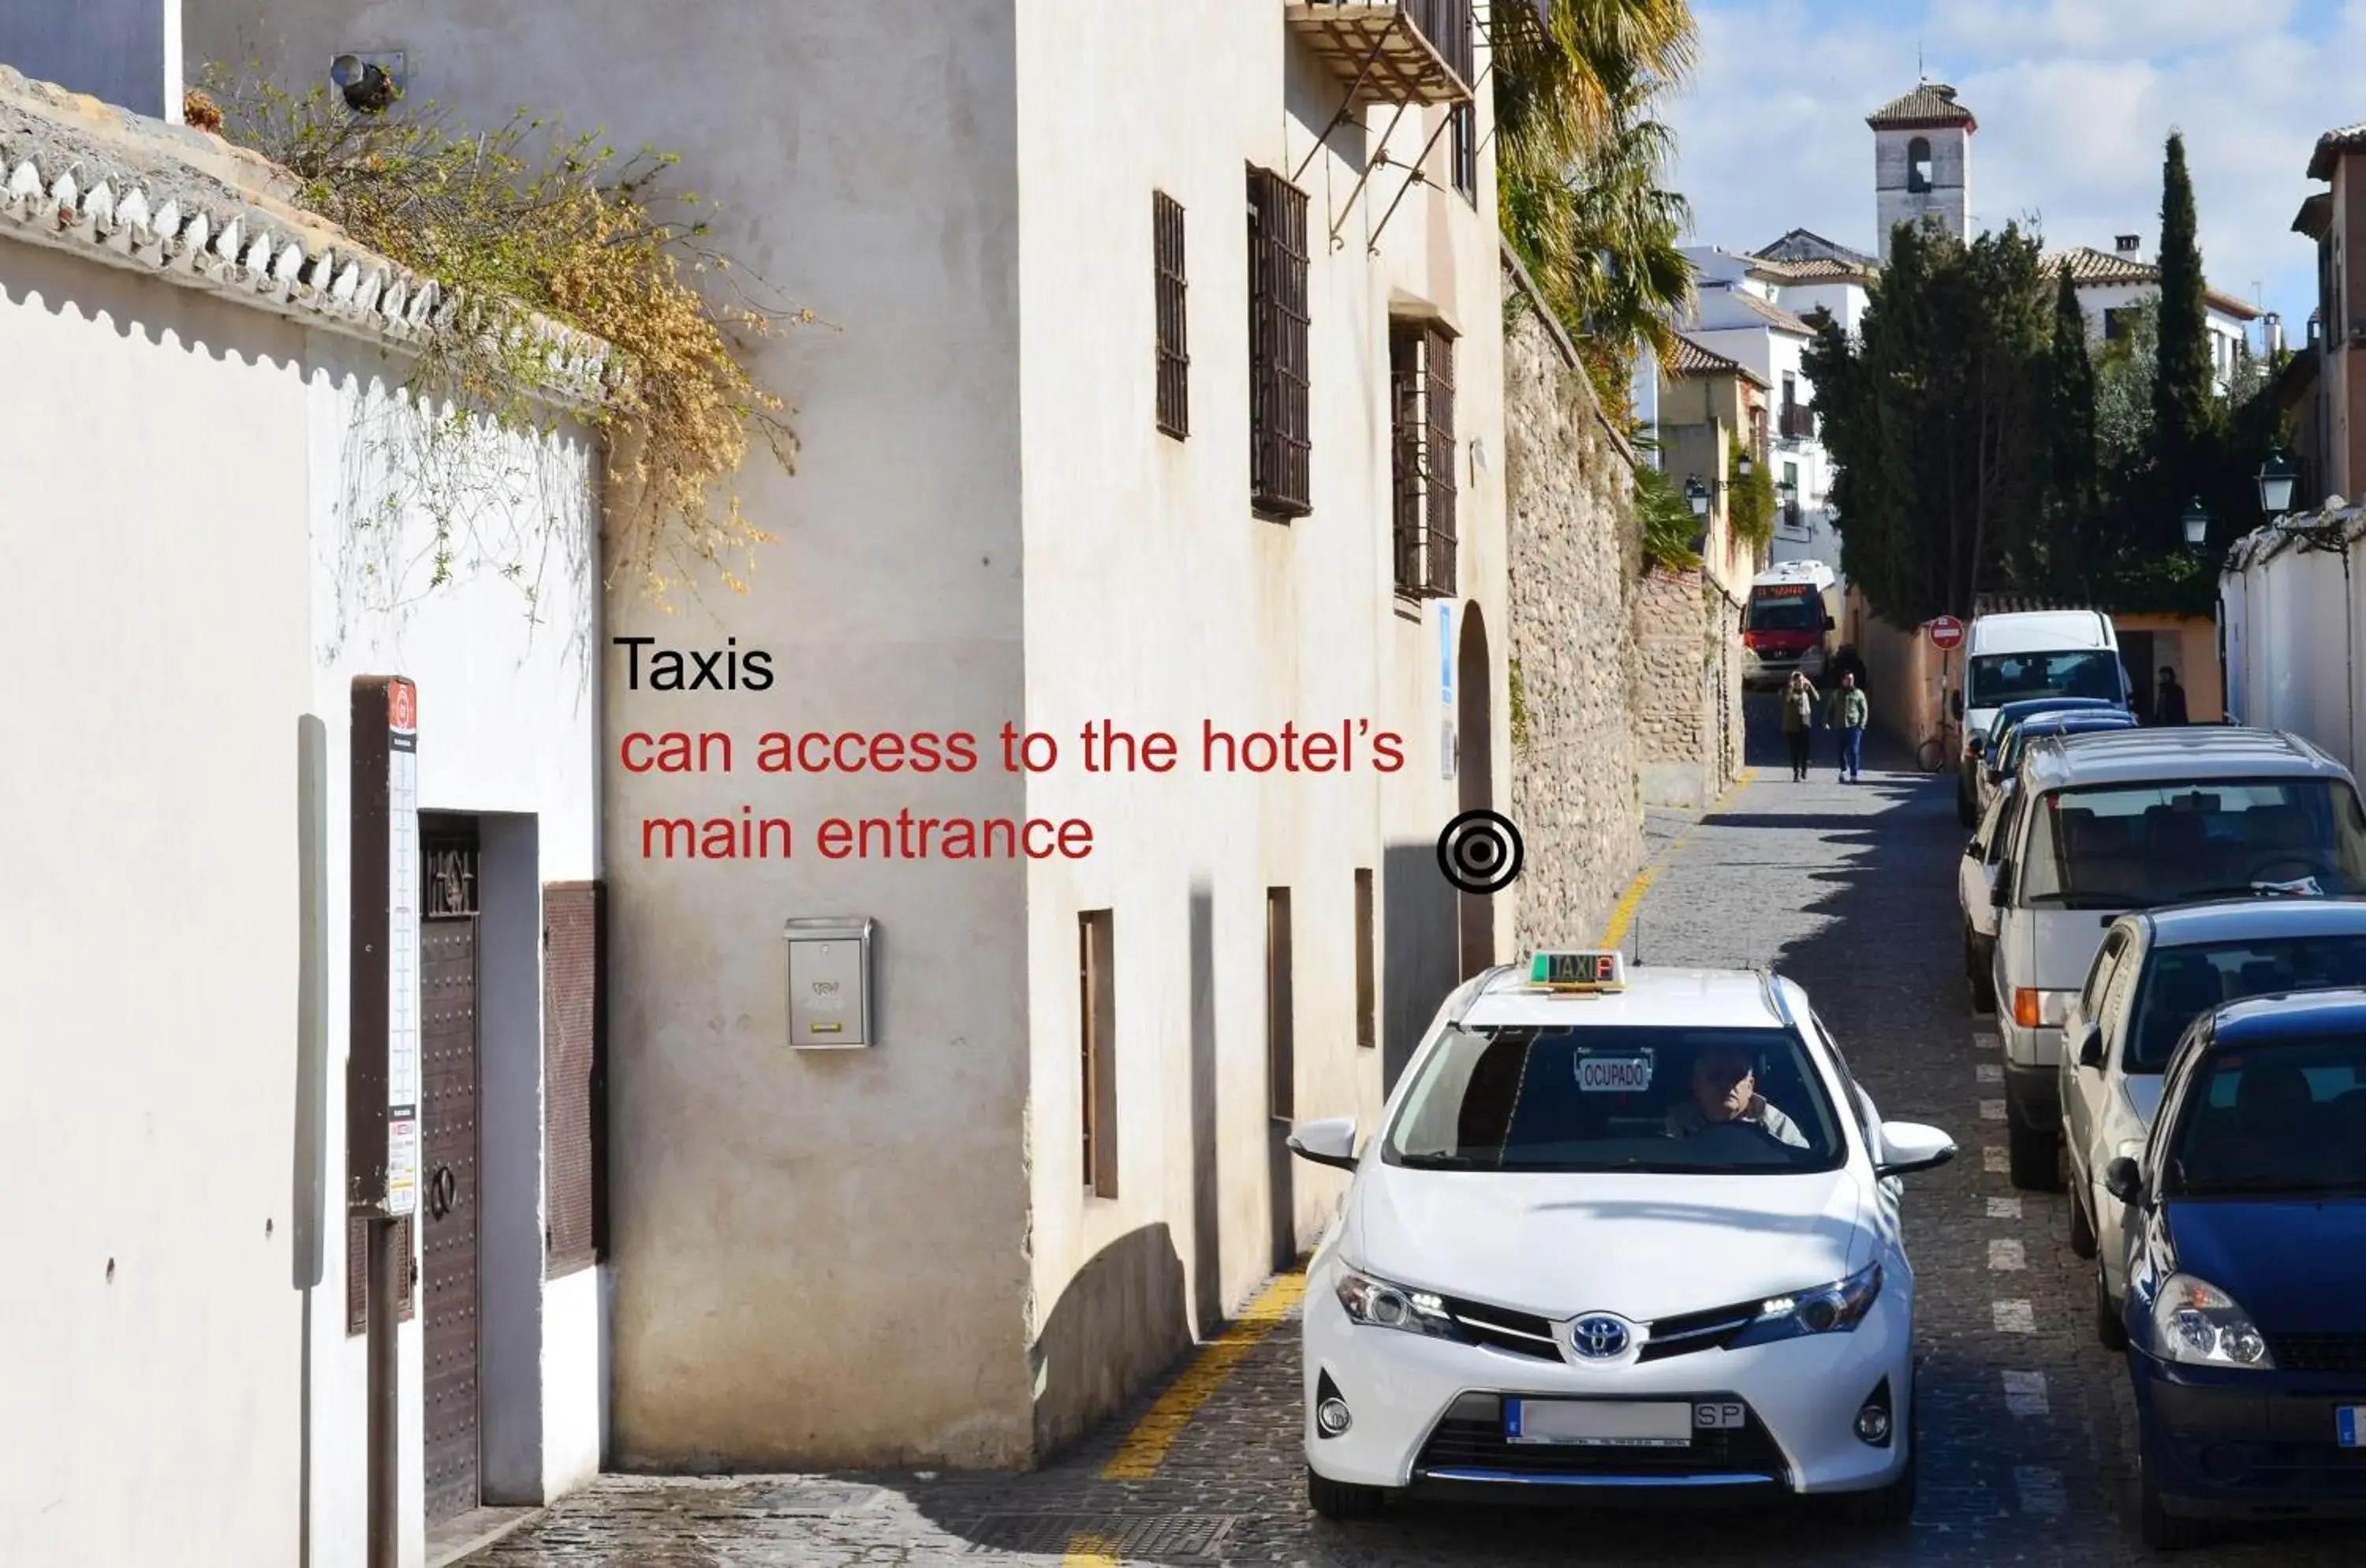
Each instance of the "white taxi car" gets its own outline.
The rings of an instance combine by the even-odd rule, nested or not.
[[[1356,1171],[1340,1214],[1308,1266],[1303,1329],[1304,1439],[1311,1504],[1328,1517],[1371,1512],[1393,1494],[1498,1497],[1544,1489],[1602,1501],[1684,1488],[1707,1495],[1833,1494],[1867,1521],[1900,1523],[1911,1511],[1915,1481],[1912,1273],[1902,1241],[1898,1176],[1945,1164],[1956,1146],[1936,1128],[1881,1121],[1798,987],[1769,973],[1626,966],[1617,953],[1545,953],[1469,981],[1448,998],[1384,1108],[1381,1134],[1358,1153],[1351,1120],[1300,1123],[1289,1142],[1300,1156]]]

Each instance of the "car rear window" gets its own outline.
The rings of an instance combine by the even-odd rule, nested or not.
[[[2344,782],[2315,778],[2072,787],[2049,793],[2037,801],[2017,878],[2017,897],[2024,906],[2079,908],[2125,908],[2211,897],[2276,891],[2328,894],[2366,893],[2366,821],[2354,791]]]
[[[2171,945],[2154,949],[2141,981],[2123,1064],[2128,1072],[2163,1071],[2181,1034],[2197,1016],[2226,1002],[2290,991],[2366,986],[2366,930],[2356,932]]]

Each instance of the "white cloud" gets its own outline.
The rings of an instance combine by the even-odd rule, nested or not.
[[[1699,242],[1738,250],[1763,243],[1797,225],[1868,251],[1876,248],[1870,111],[1913,86],[1918,50],[1929,40],[1928,74],[1953,83],[1980,120],[1972,151],[1971,207],[1985,227],[2038,215],[2049,243],[2110,245],[2117,233],[2141,233],[2148,255],[2157,248],[2163,141],[2171,128],[2183,130],[2201,216],[2203,251],[2214,287],[2248,296],[2258,285],[2297,335],[2314,302],[2314,248],[2288,229],[2299,203],[2318,186],[2304,173],[2316,136],[2331,126],[2366,119],[2366,87],[2349,88],[2324,62],[2366,55],[2366,0],[2305,6],[2285,0],[2031,0],[2005,5],[1935,0],[1920,17],[1879,0],[1856,16],[1797,0],[1696,0],[1703,58],[1694,84],[1665,110],[1681,141],[1676,183],[1694,202]]]

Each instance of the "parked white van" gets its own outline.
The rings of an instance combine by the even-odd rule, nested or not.
[[[2366,818],[2351,775],[2335,760],[2293,734],[2249,728],[2205,726],[2097,733],[2034,741],[2022,759],[2005,854],[1993,880],[1997,915],[1991,975],[2004,1053],[2010,1174],[2017,1188],[2058,1190],[2061,1105],[2058,1078],[2064,1021],[2108,928],[2125,911],[2199,899],[2263,894],[2366,895]]]
[[[2131,689],[2120,655],[2115,628],[2108,616],[2096,610],[2055,610],[1984,615],[1973,620],[1964,645],[1961,684],[1951,695],[1951,711],[1963,723],[1965,749],[1957,783],[1959,821],[1967,829],[1978,823],[1980,799],[1977,776],[1988,735],[1999,709],[2008,703],[2045,696],[2087,697],[2126,705]]]

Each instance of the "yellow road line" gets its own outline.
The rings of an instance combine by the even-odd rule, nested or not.
[[[1628,934],[1639,906],[1659,874],[1704,822],[1721,813],[1741,793],[1756,780],[1758,769],[1747,768],[1699,819],[1672,839],[1658,854],[1639,872],[1610,913],[1600,945],[1604,949],[1618,949]]]
[[[1095,1535],[1079,1533],[1071,1537],[1063,1561],[1064,1568],[1117,1568],[1121,1562],[1117,1543]]]
[[[1102,1480],[1153,1480],[1166,1453],[1200,1409],[1245,1358],[1279,1324],[1304,1293],[1303,1273],[1292,1272],[1277,1277],[1224,1332],[1200,1353],[1129,1433],[1101,1474]]]

